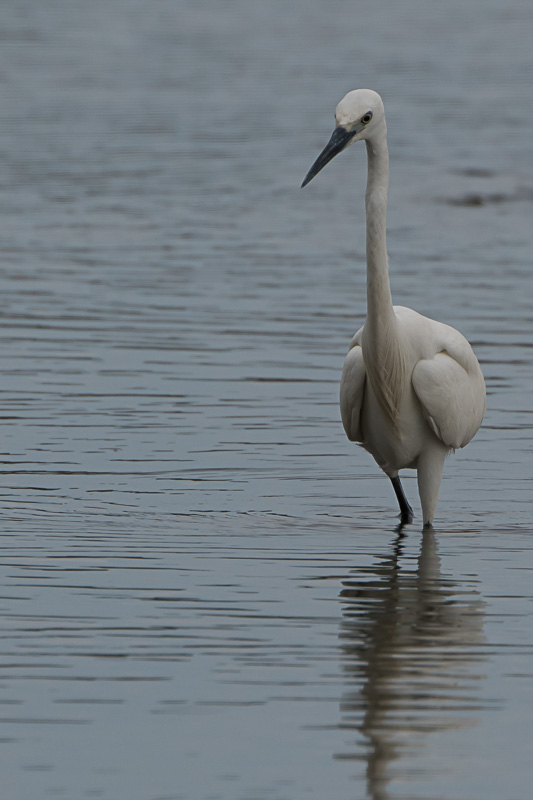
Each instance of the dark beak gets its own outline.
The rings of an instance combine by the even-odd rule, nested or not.
[[[305,187],[333,158],[345,148],[356,134],[355,130],[348,132],[342,127],[336,127],[329,141],[324,149],[320,154],[305,177],[301,188]]]

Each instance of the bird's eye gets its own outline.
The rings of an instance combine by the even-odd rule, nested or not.
[[[361,120],[364,124],[368,124],[371,120],[373,116],[372,112],[370,111],[369,110],[361,119]]]

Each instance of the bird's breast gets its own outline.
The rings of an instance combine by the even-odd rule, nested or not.
[[[373,456],[380,467],[388,474],[404,468],[415,468],[420,453],[430,440],[434,438],[423,415],[421,406],[410,385],[406,385],[399,400],[394,419],[391,419],[391,414],[384,410],[380,401],[374,390],[372,383],[367,382],[361,416],[364,448]]]

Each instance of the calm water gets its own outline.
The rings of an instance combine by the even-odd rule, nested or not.
[[[533,232],[532,227],[533,6],[529,0],[428,3],[331,0],[181,0],[85,2],[78,0],[8,0],[0,12],[0,172],[2,374],[0,752],[3,799],[104,798],[111,800],[528,800],[533,758],[532,301]],[[447,461],[435,531],[422,536],[416,523],[399,539],[394,494],[370,457],[345,440],[337,407],[338,379],[350,337],[364,319],[364,149],[351,148],[303,192],[299,183],[332,131],[334,106],[347,90],[361,86],[377,89],[386,100],[391,154],[389,245],[394,300],[458,327],[473,342],[489,387],[486,421],[473,444]],[[408,475],[403,485],[417,504],[415,479]]]

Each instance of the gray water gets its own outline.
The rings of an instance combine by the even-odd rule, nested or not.
[[[107,0],[7,0],[0,11],[0,262],[1,358],[0,763],[3,800],[102,798],[113,800],[528,800],[533,772],[533,646],[532,415],[533,7],[530,0],[425,2],[322,0]],[[434,532],[420,534],[419,516],[400,539],[392,488],[368,455],[345,440],[337,406],[338,381],[349,339],[364,319],[364,147],[342,154],[303,192],[299,183],[332,131],[334,106],[347,90],[361,86],[378,89],[386,101],[391,159],[389,246],[394,300],[459,328],[473,343],[486,376],[489,410],[476,440],[447,461]],[[418,512],[415,478],[407,473],[404,486]]]

